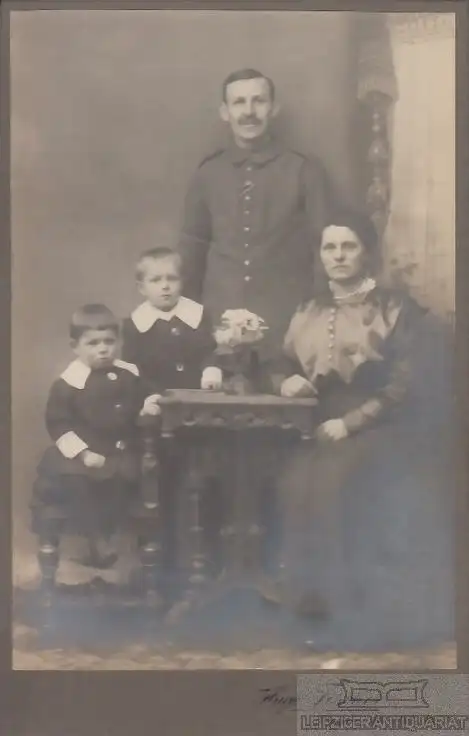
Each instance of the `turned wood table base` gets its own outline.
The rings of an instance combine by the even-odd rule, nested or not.
[[[179,490],[185,503],[189,504],[187,536],[190,542],[190,571],[184,595],[169,610],[165,620],[172,625],[191,610],[207,606],[235,589],[252,589],[259,592],[272,583],[262,565],[262,552],[265,534],[260,515],[260,496],[264,488],[274,492],[274,482],[285,457],[296,442],[311,439],[314,429],[314,399],[284,399],[269,395],[237,396],[195,391],[174,391],[162,398],[161,432],[165,442],[174,442],[184,465],[182,486]],[[221,573],[214,577],[208,574],[211,561],[205,547],[204,520],[201,510],[202,495],[210,478],[216,478],[223,498],[224,520],[221,530],[223,564]]]

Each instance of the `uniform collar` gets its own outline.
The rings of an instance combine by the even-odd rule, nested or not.
[[[68,385],[78,389],[84,389],[87,381],[92,371],[91,368],[78,359],[76,359],[70,363],[60,376]],[[126,362],[119,359],[115,359],[112,365],[117,368],[125,369],[137,376],[139,375],[138,369],[135,365]]]
[[[259,149],[253,150],[240,148],[233,140],[227,150],[227,154],[230,160],[234,165],[239,166],[249,161],[258,166],[262,166],[279,156],[283,149],[277,140],[272,138],[268,138]]]
[[[131,318],[135,326],[139,332],[147,332],[154,324],[159,319],[166,321],[170,321],[174,317],[178,318],[193,329],[197,329],[201,322],[203,311],[203,305],[185,297],[181,297],[176,305],[172,310],[168,311],[159,310],[147,301],[143,303],[132,312]]]

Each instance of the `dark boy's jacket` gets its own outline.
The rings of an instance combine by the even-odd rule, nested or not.
[[[225,309],[248,309],[264,319],[269,328],[260,348],[263,357],[270,358],[273,350],[280,353],[283,337],[298,304],[311,297],[313,251],[327,218],[334,196],[328,176],[320,161],[288,149],[275,140],[269,140],[261,149],[251,153],[234,145],[217,151],[201,162],[190,184],[186,197],[180,247],[186,274],[185,295],[204,303],[216,323]]]
[[[47,450],[38,467],[39,475],[84,475],[97,480],[110,478],[117,474],[129,479],[135,478],[137,470],[136,457],[138,436],[136,426],[138,414],[143,404],[143,397],[137,367],[117,359],[109,369],[92,370],[79,360],[74,360],[52,385],[48,398],[45,417],[47,430],[55,445]],[[106,460],[103,468],[87,468],[79,454],[86,449],[104,456]]]
[[[164,312],[153,307],[149,302],[145,302],[135,309],[130,318],[126,319],[123,324],[123,357],[137,366],[141,377],[142,387],[146,394],[159,393],[169,388],[200,388],[202,373],[207,366],[216,366],[214,352],[216,348],[212,324],[204,307],[193,300],[182,297],[174,309],[169,312]]]

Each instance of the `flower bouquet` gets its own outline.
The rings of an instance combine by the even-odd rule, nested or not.
[[[216,351],[224,376],[224,388],[228,393],[241,394],[255,393],[259,385],[259,360],[256,347],[263,338],[265,332],[268,328],[262,318],[244,309],[226,310],[223,314],[219,325],[215,330],[214,335],[217,345]]]

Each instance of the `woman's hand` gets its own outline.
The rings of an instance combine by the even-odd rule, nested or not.
[[[325,422],[319,426],[316,433],[317,439],[329,441],[337,441],[346,438],[348,435],[348,431],[345,422],[341,419],[332,419]]]
[[[157,416],[161,414],[161,408],[158,403],[162,395],[154,394],[149,396],[145,399],[143,407],[140,413],[141,416]]]
[[[283,381],[280,388],[280,395],[287,398],[292,398],[304,396],[311,396],[315,394],[312,384],[305,378],[297,374],[291,376]]]
[[[222,389],[223,375],[221,369],[215,366],[211,366],[204,369],[202,376],[201,383],[201,388],[204,390],[209,390],[218,391]]]
[[[84,450],[82,454],[82,458],[84,465],[88,468],[102,468],[105,463],[105,457],[102,455],[93,452],[89,450]]]

